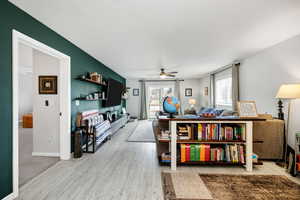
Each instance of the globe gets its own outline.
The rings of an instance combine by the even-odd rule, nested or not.
[[[169,113],[171,118],[173,117],[173,114],[177,113],[179,109],[180,105],[179,107],[179,102],[177,98],[176,97],[172,97],[168,96],[164,98],[163,103],[163,108],[165,112]]]

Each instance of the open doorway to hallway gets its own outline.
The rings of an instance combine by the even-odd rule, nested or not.
[[[52,165],[51,163],[60,160],[66,160],[70,159],[71,153],[71,139],[70,135],[71,129],[71,110],[70,106],[71,102],[71,96],[70,92],[71,88],[70,73],[71,61],[70,57],[56,50],[15,30],[12,31],[13,39],[13,66],[12,70],[13,86],[13,177],[13,190],[12,197],[17,199],[19,192],[19,187],[27,181]],[[37,162],[31,161],[28,168],[28,163],[24,165],[24,161],[29,161],[33,156],[44,157],[56,157],[54,161],[51,158],[51,162],[45,161],[39,162],[47,165],[39,166],[39,170],[31,165]],[[21,51],[24,46],[23,50],[30,49],[28,55],[27,60],[29,64],[23,64],[23,76],[20,68],[21,64]],[[26,85],[21,81],[25,74],[30,75],[22,81],[27,81],[28,91],[24,93],[29,100],[20,95]],[[20,114],[20,106],[24,101],[31,102],[32,107],[24,110]],[[28,128],[23,128],[23,116],[29,125]],[[21,168],[27,165],[27,171],[22,171]],[[22,144],[27,144],[27,149],[23,149]],[[31,73],[32,85],[29,82]],[[27,174],[26,178],[22,173]]]
[[[20,44],[19,49],[19,71],[18,69],[19,85],[18,93],[19,111],[18,115],[19,117],[19,186],[23,185],[59,161],[59,105],[59,94],[50,95],[46,95],[39,94],[39,76],[44,75],[50,75],[59,77],[59,60],[51,56],[34,49],[24,44]]]

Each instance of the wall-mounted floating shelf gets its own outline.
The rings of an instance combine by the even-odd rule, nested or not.
[[[78,80],[83,81],[95,84],[106,87],[108,85],[101,83],[100,83],[91,79],[78,77],[78,78],[75,79]]]
[[[90,99],[80,98],[76,98],[74,99],[73,100],[73,101],[77,100],[82,101],[105,101],[108,99]]]

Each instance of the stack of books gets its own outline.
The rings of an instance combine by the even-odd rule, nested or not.
[[[170,163],[171,161],[171,154],[169,153],[162,153],[161,156],[161,162],[166,163]]]
[[[235,144],[231,145],[225,144],[227,145],[222,145],[218,146],[206,144],[181,144],[180,149],[180,160],[182,163],[192,161],[213,162],[221,162],[236,163],[240,163],[244,164],[245,162],[244,150],[244,146]]]
[[[198,124],[180,125],[177,129],[178,139],[185,140],[183,139],[192,140],[198,140],[202,141],[215,140],[222,141],[222,140],[226,141],[231,140],[245,140],[246,134],[246,130],[244,125],[233,124],[233,125],[212,124],[208,123],[201,123],[203,124]]]
[[[179,139],[183,140],[186,139],[188,140],[192,138],[192,126],[190,125],[181,125],[177,127],[178,131],[177,130],[178,138]]]

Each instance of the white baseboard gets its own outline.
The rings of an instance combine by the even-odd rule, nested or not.
[[[2,199],[3,200],[12,200],[18,197],[13,193],[12,193]]]
[[[32,156],[38,156],[53,157],[60,157],[60,154],[59,153],[55,153],[43,152],[32,152]]]

